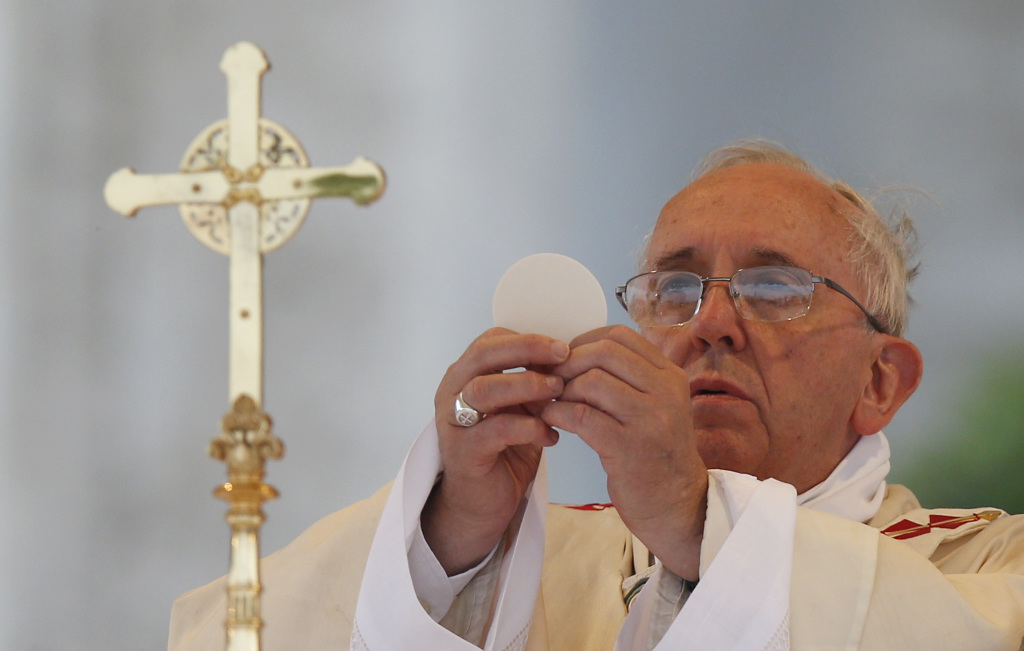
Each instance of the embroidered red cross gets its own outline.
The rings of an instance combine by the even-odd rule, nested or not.
[[[613,506],[611,503],[590,503],[592,504],[576,505],[563,505],[567,508],[585,511],[602,511]]]
[[[982,520],[992,521],[999,517],[1000,511],[986,511],[963,516],[958,516],[934,514],[929,515],[929,520],[927,524],[922,524],[906,519],[900,521],[888,527],[881,532],[896,539],[901,540],[912,538],[929,533],[934,528],[955,529],[965,524]]]

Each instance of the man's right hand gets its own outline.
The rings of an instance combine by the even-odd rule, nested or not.
[[[470,345],[461,358],[449,367],[435,395],[435,418],[443,467],[442,476],[424,507],[420,522],[427,542],[449,576],[457,574],[479,563],[497,544],[513,518],[537,470],[542,448],[557,443],[558,433],[537,416],[544,405],[562,394],[563,380],[544,371],[568,359],[569,345],[542,335],[523,335],[497,327],[484,333]],[[487,417],[471,427],[462,427],[455,421],[454,404],[461,391],[463,400]],[[515,368],[526,368],[523,372],[504,373]]]

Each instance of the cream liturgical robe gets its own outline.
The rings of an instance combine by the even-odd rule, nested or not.
[[[1024,635],[1024,516],[1009,516],[996,509],[922,509],[908,490],[882,482],[888,467],[888,449],[883,437],[865,437],[826,482],[798,497],[786,484],[713,470],[701,563],[701,579],[671,625],[658,631],[657,649],[947,649],[951,650],[1020,649]],[[435,431],[430,426],[416,443],[396,482],[369,499],[324,518],[283,549],[263,559],[263,648],[269,650],[363,648],[373,651],[475,649],[430,618],[414,594],[408,558],[420,511],[439,468]],[[486,636],[476,646],[503,650],[643,650],[654,644],[651,632],[663,575],[659,564],[628,612],[624,598],[639,571],[650,575],[646,550],[626,529],[613,507],[547,506],[543,474],[539,474],[518,528],[504,551],[493,597],[480,616],[487,617]],[[226,594],[222,579],[179,597],[173,608],[169,649],[223,649]]]

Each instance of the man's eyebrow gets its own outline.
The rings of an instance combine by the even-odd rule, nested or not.
[[[653,262],[652,270],[667,270],[676,269],[688,263],[692,262],[695,256],[695,250],[692,246],[687,248],[678,249],[661,256]]]
[[[763,248],[758,248],[754,250],[754,257],[758,262],[758,264],[764,264],[788,266],[800,266],[789,255],[773,249]]]
[[[696,248],[692,247],[686,247],[664,254],[654,261],[652,269],[657,270],[670,270],[691,265],[697,256]],[[794,266],[800,266],[792,257],[780,251],[765,247],[757,247],[752,252],[749,258],[752,262],[747,266],[771,265]]]

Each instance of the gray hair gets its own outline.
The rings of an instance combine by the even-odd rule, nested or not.
[[[888,219],[882,217],[871,201],[845,182],[830,178],[815,168],[802,158],[775,143],[762,140],[743,140],[724,146],[708,154],[698,166],[692,177],[693,181],[719,170],[743,164],[764,162],[785,165],[808,174],[852,203],[857,210],[841,210],[840,215],[846,219],[853,231],[847,243],[849,256],[856,274],[866,290],[865,306],[879,321],[888,333],[901,338],[905,332],[910,302],[908,283],[918,272],[918,265],[912,262],[916,254],[916,231],[904,208],[896,207]]]

